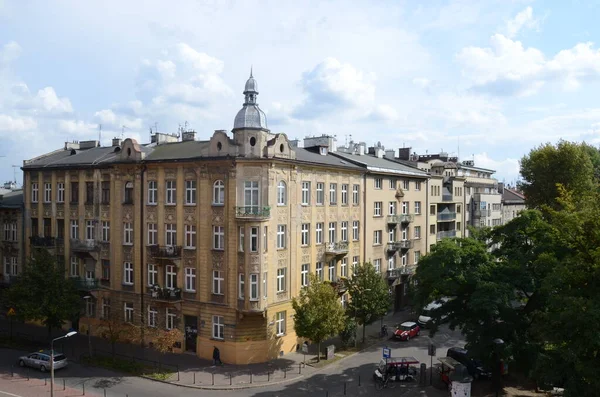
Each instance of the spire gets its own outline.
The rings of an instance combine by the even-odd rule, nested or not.
[[[250,76],[245,85],[244,93],[245,97],[245,101],[244,106],[249,105],[256,104],[256,98],[258,94],[257,83],[253,76],[253,68],[251,65]]]
[[[253,67],[251,64],[250,77],[251,78],[253,78]]]

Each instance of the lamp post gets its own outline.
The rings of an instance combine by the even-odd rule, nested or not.
[[[499,395],[499,391],[501,390],[502,386],[501,374],[501,370],[500,350],[504,345],[505,342],[499,338],[493,339],[494,349],[494,367],[493,374],[494,378],[493,385],[496,393],[496,397],[500,396]]]
[[[51,377],[50,390],[50,397],[54,397],[54,352],[53,345],[55,341],[65,338],[68,338],[78,333],[75,331],[71,331],[66,334],[62,336],[55,338],[51,341],[51,345],[50,366]]]
[[[87,311],[90,300],[93,296],[87,295],[82,298],[86,301],[86,314],[88,319],[87,322],[87,327],[88,343],[89,357],[92,357],[92,352],[91,333],[90,331],[91,325],[90,313]]]

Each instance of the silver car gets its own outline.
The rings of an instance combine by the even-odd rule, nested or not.
[[[19,358],[18,362],[21,367],[25,367],[26,366],[40,369],[40,371],[44,372],[50,370],[50,352],[46,351],[41,351],[22,356]],[[54,369],[56,370],[67,366],[67,359],[65,355],[60,353],[55,353],[54,358]]]

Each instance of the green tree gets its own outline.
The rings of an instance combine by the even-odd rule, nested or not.
[[[41,321],[47,328],[49,338],[53,328],[60,328],[66,320],[73,318],[79,311],[81,306],[81,299],[74,285],[70,280],[66,279],[63,267],[58,265],[55,257],[44,249],[33,250],[33,257],[24,268],[17,282],[9,289],[8,298],[18,317],[24,320],[30,320]]]
[[[318,361],[320,361],[321,351],[320,347],[322,341],[329,337],[338,333],[344,328],[345,318],[345,312],[340,303],[337,293],[330,283],[326,283],[319,280],[315,275],[311,274],[308,286],[302,289],[299,297],[293,299],[292,305],[295,312],[294,317],[294,326],[297,336],[306,338],[318,344]]]
[[[589,146],[590,145],[561,141],[555,146],[549,143],[531,150],[529,154],[521,159],[520,172],[523,178],[519,185],[525,196],[528,207],[540,209],[545,205],[558,210],[558,185],[564,186],[566,190],[576,194],[584,193],[595,189],[597,185],[595,178],[594,162],[600,161],[596,152],[594,156],[594,148]]]
[[[388,310],[390,305],[390,300],[389,287],[383,277],[379,274],[371,263],[364,263],[357,266],[351,278],[344,280],[345,285],[351,298],[348,307],[348,313],[356,319],[358,324],[363,325],[363,330],[362,341],[365,342],[365,326],[384,316]]]

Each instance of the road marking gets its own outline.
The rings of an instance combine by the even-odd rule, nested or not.
[[[0,393],[8,396],[15,397],[24,397],[19,395],[6,392],[0,390]]]

